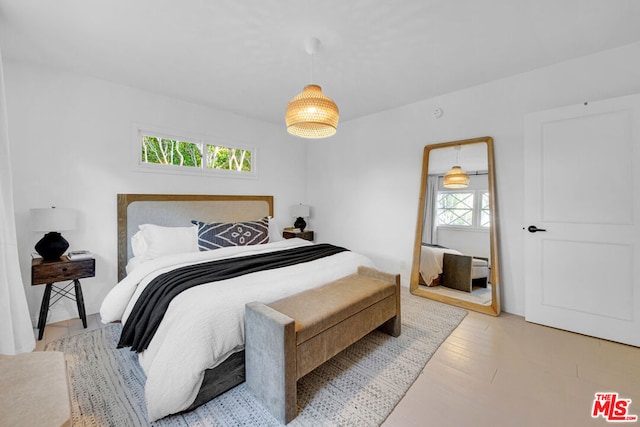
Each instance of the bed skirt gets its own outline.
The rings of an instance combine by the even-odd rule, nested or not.
[[[245,381],[245,350],[234,353],[219,365],[211,369],[207,369],[205,372],[203,383],[193,403],[184,412],[190,411],[204,404]]]

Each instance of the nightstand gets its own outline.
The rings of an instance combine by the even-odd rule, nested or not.
[[[41,305],[38,323],[38,327],[39,331],[38,340],[42,339],[50,306],[51,292],[56,296],[51,306],[64,297],[76,301],[79,315],[83,323],[84,328],[87,328],[87,323],[83,297],[80,281],[79,279],[91,277],[95,277],[95,258],[71,261],[65,255],[57,260],[45,261],[41,259],[32,259],[31,282],[32,286],[46,284],[46,286]],[[71,281],[65,285],[60,287],[53,284],[56,282],[62,282],[67,280]],[[71,288],[73,285],[73,293]]]
[[[296,231],[286,230],[286,228],[283,232],[283,236],[285,239],[296,238],[296,237],[310,241],[314,241],[314,232],[310,230],[300,231]]]

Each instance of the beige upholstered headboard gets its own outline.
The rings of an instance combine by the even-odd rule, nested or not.
[[[132,255],[131,246],[131,238],[138,230],[139,225],[148,223],[164,226],[187,226],[191,224],[191,220],[198,220],[206,222],[225,222],[254,220],[266,216],[273,216],[273,196],[212,195],[180,195],[158,194],[118,194],[117,212],[118,230],[118,281],[126,276],[125,266]]]

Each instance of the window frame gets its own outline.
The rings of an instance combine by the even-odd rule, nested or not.
[[[492,222],[491,215],[492,217],[491,208],[491,195],[488,189],[484,189],[482,190],[477,190],[478,194],[478,219],[477,223],[479,228],[485,230],[490,230]],[[488,217],[488,225],[482,225],[482,217],[485,210]],[[483,201],[485,194],[487,197],[487,203],[486,207],[483,207]]]
[[[435,207],[436,209],[436,213],[435,217],[437,221],[436,227],[442,227],[455,228],[468,229],[472,228],[475,224],[476,191],[464,189],[460,189],[458,190],[443,190],[445,191],[438,190],[436,200],[437,202]],[[458,195],[461,194],[470,194],[473,199],[470,209],[471,213],[471,222],[469,225],[453,224],[442,224],[439,222],[440,216],[440,203],[441,195],[452,195],[454,194]],[[446,209],[449,211],[450,209]]]
[[[165,129],[153,126],[135,123],[132,130],[132,157],[134,171],[165,174],[227,177],[225,178],[258,179],[258,168],[257,163],[258,151],[256,146],[229,139],[199,135],[187,132]],[[150,136],[162,139],[176,140],[182,142],[187,142],[201,145],[202,151],[202,163],[201,167],[176,165],[170,164],[146,163],[141,160],[142,136]],[[207,146],[215,146],[245,150],[251,152],[251,171],[242,171],[211,168],[207,167]]]
[[[464,189],[451,190],[447,189],[438,189],[437,194],[437,198],[439,198],[440,194],[469,193],[473,193],[472,223],[469,225],[436,224],[436,227],[439,227],[451,229],[471,231],[482,231],[489,232],[491,225],[491,219],[488,226],[481,226],[482,200],[483,194],[488,194],[488,197],[491,197],[488,189],[470,189],[466,188]],[[435,218],[439,218],[439,204],[436,204],[435,209],[436,209]],[[490,199],[489,201],[489,207],[490,205]]]

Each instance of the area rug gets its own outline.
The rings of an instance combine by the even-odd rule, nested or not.
[[[396,338],[374,331],[298,381],[298,416],[288,425],[295,427],[324,426],[378,426],[384,421],[407,391],[436,350],[468,313],[464,310],[411,295],[404,286],[401,298],[402,318],[402,335]],[[137,361],[137,356],[128,349],[115,349],[122,328],[118,323],[48,343],[44,351],[61,351],[65,353],[70,378],[72,407],[72,422],[75,427],[132,426],[150,426],[147,418],[144,391],[145,375]],[[234,426],[276,426],[280,425],[247,390],[244,383],[193,411],[164,418],[151,425],[155,426]]]

